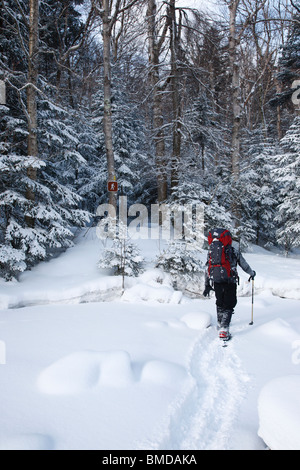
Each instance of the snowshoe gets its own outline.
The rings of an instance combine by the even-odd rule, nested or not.
[[[219,333],[219,337],[221,340],[226,341],[226,342],[230,340],[232,336],[231,335],[228,330],[222,329],[221,329]]]

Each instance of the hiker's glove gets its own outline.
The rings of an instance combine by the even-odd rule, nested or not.
[[[208,296],[211,290],[213,290],[211,286],[208,284],[205,286],[205,289],[203,293],[204,298],[205,297]]]
[[[249,278],[249,282],[250,280],[254,280],[255,276],[256,276],[256,272],[254,270]]]

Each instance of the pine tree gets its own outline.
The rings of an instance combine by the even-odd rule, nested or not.
[[[267,139],[262,131],[259,129],[250,133],[249,139],[244,139],[245,155],[241,167],[240,185],[241,207],[241,239],[245,245],[249,242],[270,246],[276,242],[275,235],[275,225],[274,221],[278,199],[278,188],[273,176],[272,172],[275,166],[274,161],[274,157],[278,149],[273,138]]]
[[[177,240],[171,239],[167,241],[167,246],[163,251],[156,259],[155,266],[170,274],[174,288],[184,291],[186,290],[195,291],[199,287],[204,271],[204,267],[199,257],[199,252],[192,249],[188,240]]]
[[[137,246],[130,240],[127,227],[120,221],[115,225],[116,230],[114,238],[109,246],[105,248],[102,256],[98,263],[98,268],[108,268],[112,269],[114,275],[122,277],[122,290],[124,293],[125,283],[125,276],[131,277],[138,276],[143,270],[143,259]]]
[[[287,255],[292,248],[300,246],[300,155],[300,117],[297,116],[287,133],[282,139],[280,143],[281,149],[281,153],[275,157],[278,167],[273,172],[280,187],[280,195],[281,201],[278,207],[278,213],[275,219],[280,225],[277,231],[277,241],[284,246]]]
[[[28,64],[26,52],[29,35],[26,17],[28,13],[28,2],[12,2],[8,0],[1,3],[2,10],[0,46],[4,53],[1,58],[0,66],[7,82],[7,106],[0,109],[1,117],[0,131],[2,144],[0,150],[0,237],[1,251],[0,274],[8,279],[46,258],[53,251],[71,246],[75,226],[83,226],[89,219],[89,214],[79,208],[81,198],[74,183],[80,165],[88,164],[79,150],[79,141],[75,130],[73,113],[57,103],[56,96],[56,89],[40,75],[36,75],[36,84],[39,91],[35,96],[37,107],[37,132],[34,131],[38,146],[38,154],[34,153],[34,157],[28,156],[29,148],[26,143],[30,130],[28,126],[28,113],[26,107],[26,85],[28,77]],[[49,52],[49,41],[51,28],[48,21],[49,29],[43,28],[40,37],[39,54],[41,58],[41,50]],[[47,70],[51,79],[55,73],[55,60],[48,61],[49,55],[45,54],[40,62],[40,70]],[[41,9],[41,23],[45,22],[44,10],[50,2],[43,2]],[[51,2],[59,6],[63,2]],[[15,28],[19,34],[14,35]],[[14,38],[10,43],[8,37]]]
[[[291,27],[286,41],[281,50],[281,54],[279,60],[279,70],[277,77],[282,86],[282,90],[274,96],[270,102],[271,104],[276,106],[281,105],[291,105],[292,101],[291,99],[294,89],[291,88],[294,80],[299,80],[300,76],[299,74],[300,66],[300,21],[300,2],[295,2],[294,4],[297,8],[292,19]]]
[[[295,79],[299,79],[300,61],[300,56],[299,52],[300,48],[300,27],[299,23],[300,15],[300,2],[299,7],[298,14],[294,14],[294,19],[290,33],[286,43],[282,50],[282,52],[279,64],[281,69],[278,75],[279,80],[290,85]]]
[[[91,113],[84,108],[79,110],[73,120],[74,122],[73,127],[78,139],[77,151],[85,159],[78,164],[76,170],[72,167],[70,168],[73,180],[72,186],[77,190],[82,199],[81,204],[82,208],[94,214],[100,203],[104,201],[104,196],[107,190],[106,183],[107,181],[105,156],[99,152],[99,148],[98,135],[94,128]]]

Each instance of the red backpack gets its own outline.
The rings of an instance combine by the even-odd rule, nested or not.
[[[227,282],[232,276],[231,267],[232,251],[232,238],[230,232],[226,230],[218,228],[210,231],[208,237],[209,248],[208,265],[208,275],[211,280],[216,283],[221,282]]]

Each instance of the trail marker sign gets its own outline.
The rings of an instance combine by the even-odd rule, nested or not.
[[[117,181],[109,181],[107,185],[109,193],[110,192],[117,192],[118,190],[118,185]]]

